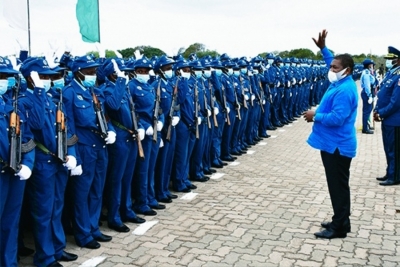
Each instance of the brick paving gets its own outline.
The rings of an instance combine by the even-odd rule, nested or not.
[[[350,182],[351,188],[352,210],[351,218],[352,228],[347,238],[328,240],[316,239],[313,234],[321,229],[320,222],[330,220],[332,214],[331,205],[319,151],[313,149],[305,143],[312,126],[301,119],[290,125],[268,133],[277,137],[265,139],[259,144],[251,148],[255,153],[238,157],[239,165],[225,167],[220,172],[226,174],[219,179],[212,179],[205,183],[195,183],[199,187],[193,192],[198,193],[193,200],[176,199],[155,217],[145,217],[149,222],[157,219],[158,223],[141,236],[132,233],[138,225],[128,223],[131,233],[117,233],[103,226],[101,231],[114,237],[111,243],[102,243],[101,248],[96,250],[83,249],[76,246],[72,237],[68,236],[67,252],[79,254],[77,262],[61,263],[65,266],[78,266],[90,259],[97,257],[105,257],[97,267],[117,266],[304,266],[400,266],[400,186],[380,187],[374,177],[384,175],[386,166],[380,127],[378,123],[374,135],[361,134],[361,112],[359,112],[357,125],[358,151],[357,157],[352,161]],[[32,257],[21,258],[20,266],[31,266]],[[31,238],[27,236],[26,245],[33,247]]]

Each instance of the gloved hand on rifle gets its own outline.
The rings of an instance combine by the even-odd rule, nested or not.
[[[247,102],[249,100],[249,96],[246,94],[245,96],[244,94],[244,98]]]
[[[21,168],[18,173],[15,174],[15,176],[19,176],[20,178],[20,180],[25,180],[29,179],[32,173],[31,169],[27,166],[23,164],[20,164]]]
[[[280,86],[280,82],[278,81],[276,85],[276,87],[279,87]]]
[[[162,148],[164,146],[164,142],[163,142],[162,138],[161,138],[159,147]]]
[[[83,166],[79,165],[77,166],[73,169],[71,171],[71,176],[78,176],[82,174],[83,170],[82,171],[82,167]]]
[[[265,105],[266,101],[264,100],[266,99],[262,100],[262,105]]]
[[[226,107],[226,113],[229,114],[230,112],[230,108],[228,107]]]
[[[115,143],[116,139],[116,133],[112,131],[108,131],[107,134],[107,138],[105,138],[106,144],[111,144]]]
[[[207,115],[209,118],[212,114],[211,110],[207,109]]]
[[[163,127],[163,123],[161,121],[157,121],[157,131],[161,131]]]
[[[219,109],[216,107],[214,107],[214,114],[217,115],[219,114]]]
[[[255,95],[251,95],[251,101],[254,101],[255,99]]]
[[[77,164],[77,161],[75,157],[71,155],[67,155],[66,158],[67,162],[63,164],[68,170],[71,170],[75,168]]]
[[[145,138],[145,133],[144,129],[140,128],[138,130],[138,134],[141,141]]]
[[[197,119],[197,124],[200,125],[201,123],[201,118],[199,116]]]
[[[180,121],[180,117],[176,116],[173,116],[172,119],[172,123],[171,121],[172,126],[176,126],[179,122]]]
[[[145,131],[146,135],[151,136],[153,135],[154,131],[152,126],[149,126],[146,131],[146,133]]]
[[[368,99],[368,104],[372,104],[373,100],[372,96],[371,95]]]

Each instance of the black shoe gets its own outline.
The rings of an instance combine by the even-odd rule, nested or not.
[[[166,206],[161,204],[156,204],[158,205],[150,205],[150,208],[157,210],[161,210],[166,208]]]
[[[191,190],[197,189],[197,186],[196,186],[192,184],[191,183],[188,187],[189,189],[193,189]]]
[[[223,166],[227,166],[228,164],[225,162],[222,163]]]
[[[100,221],[107,221],[107,215],[106,215],[103,213],[101,213],[100,216]]]
[[[191,179],[191,181],[196,182],[206,182],[209,180],[201,178],[196,178],[198,179]]]
[[[321,228],[322,227],[326,229],[330,229],[331,222],[322,222],[321,224]],[[344,229],[347,233],[351,232],[351,227],[352,226],[348,225],[343,227]]]
[[[338,238],[344,238],[348,235],[347,234],[346,232],[340,232],[329,229],[322,230],[324,231],[314,233],[315,236],[319,238],[329,239]]]
[[[31,255],[35,252],[34,250],[24,246],[20,247],[18,247],[18,256],[24,257],[27,256]]]
[[[62,267],[64,266],[59,263],[60,262],[55,261],[47,265],[45,266],[47,267]]]
[[[223,166],[221,165],[216,164],[212,163],[212,167],[217,168],[223,168]]]
[[[115,225],[109,224],[108,225],[109,228],[114,230],[118,232],[125,233],[130,231],[130,228],[125,225],[126,224],[118,225],[119,226]]]
[[[210,175],[213,173],[209,170],[203,170],[204,174]]]
[[[233,158],[231,159],[236,160],[237,158],[238,157],[230,156],[230,158]]]
[[[374,134],[374,132],[369,130],[362,130],[362,133],[367,134]]]
[[[226,158],[221,158],[221,160],[231,162],[235,161],[234,160],[232,157],[228,157]]]
[[[396,185],[400,184],[400,181],[395,181],[387,180],[383,182],[378,183],[380,184],[378,185],[385,186],[389,186]]]
[[[170,194],[169,193],[168,198],[172,199],[176,199],[179,197],[175,194]]]
[[[381,181],[386,181],[387,179],[387,175],[386,175],[382,177],[377,177],[376,180]]]
[[[138,211],[134,211],[138,214],[146,215],[149,216],[153,216],[157,215],[157,212],[151,209],[143,212]]]
[[[185,188],[181,190],[173,190],[177,192],[187,193],[191,192],[191,189],[189,188]]]
[[[374,127],[369,127],[369,130],[375,130]]]
[[[158,202],[165,203],[172,203],[172,199],[170,198],[166,198],[164,199],[158,199]]]
[[[233,155],[241,156],[243,154],[239,152],[234,151],[236,152],[231,152],[232,156]]]
[[[213,169],[210,169],[211,174],[212,173],[216,173],[217,171]]]
[[[67,262],[72,261],[74,261],[79,257],[75,254],[69,253],[65,251],[64,250],[61,256],[58,260],[59,261],[63,261]]]
[[[91,241],[86,244],[87,245],[82,246],[82,247],[90,249],[96,249],[100,248],[101,245],[95,240],[91,240]]]
[[[94,237],[95,240],[99,242],[108,242],[112,240],[112,237],[107,235],[101,234],[100,236],[96,237]]]
[[[142,218],[137,216],[138,217],[133,218],[130,218],[126,220],[128,222],[140,224],[145,222],[146,220]]]

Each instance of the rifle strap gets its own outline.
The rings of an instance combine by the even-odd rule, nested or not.
[[[43,152],[48,155],[52,155],[51,156],[57,157],[54,153],[50,152],[44,145],[39,142],[35,141],[37,147]]]
[[[114,125],[119,128],[128,132],[132,134],[135,134],[134,131],[131,130],[120,123],[112,119],[111,121],[113,125]]]
[[[36,146],[35,142],[31,139],[26,143],[23,143],[21,146],[21,153],[27,153],[33,150]]]

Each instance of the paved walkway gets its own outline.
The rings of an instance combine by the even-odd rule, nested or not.
[[[274,137],[266,139],[250,149],[254,153],[239,157],[235,165],[225,167],[218,174],[223,177],[212,179],[206,183],[197,183],[198,189],[189,194],[179,194],[180,198],[167,205],[167,209],[159,212],[157,216],[146,217],[146,221],[155,223],[151,228],[140,233],[141,227],[128,223],[132,231],[128,233],[118,233],[102,226],[102,232],[114,236],[111,243],[102,243],[101,248],[96,250],[83,249],[76,246],[72,237],[68,235],[67,251],[78,254],[78,261],[71,263],[61,263],[66,266],[213,266],[400,266],[400,186],[380,187],[374,177],[384,175],[386,166],[381,137],[380,125],[378,123],[375,135],[356,134],[359,142],[358,156],[353,160],[351,169],[352,231],[345,239],[324,240],[315,238],[313,233],[320,230],[320,222],[330,220],[332,214],[331,205],[319,151],[312,149],[305,142],[311,130],[311,125],[300,119],[291,125],[269,132]],[[21,259],[22,267],[32,264],[32,256]],[[27,244],[32,247],[31,240],[27,240]],[[358,119],[358,129],[362,125]]]

